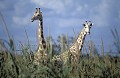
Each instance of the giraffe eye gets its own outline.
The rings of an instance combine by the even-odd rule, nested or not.
[[[89,25],[92,26],[92,23]]]

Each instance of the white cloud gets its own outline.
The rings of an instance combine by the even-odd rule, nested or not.
[[[6,9],[6,6],[4,4],[0,3],[0,10],[2,10]]]
[[[120,12],[119,10],[118,17],[120,21]]]
[[[74,27],[72,28],[79,26],[81,26],[83,22],[84,21],[78,18],[73,18],[67,19],[69,18],[62,18],[64,19],[60,18],[62,19],[57,20],[59,28],[60,27],[64,27],[62,28],[70,27]]]
[[[24,26],[29,24],[30,23],[30,19],[31,15],[28,15],[24,17],[14,16],[13,17],[13,22],[19,26]]]
[[[64,6],[63,1],[59,0],[30,0],[33,2],[37,5],[40,5],[41,7],[51,9],[57,12],[62,11],[64,10]]]
[[[17,1],[14,5],[14,14],[12,18],[14,24],[18,26],[24,26],[29,24],[32,16],[32,11],[31,13],[32,9],[30,2],[26,0],[27,1],[21,0],[19,1]],[[30,10],[30,8],[31,8],[31,9]]]
[[[13,0],[12,0],[9,2],[6,0],[0,0],[0,10],[3,11],[8,10],[6,11],[11,10],[13,10],[13,4],[12,3],[17,1]]]
[[[94,3],[90,2],[92,3],[86,3],[85,1],[81,1],[81,0],[80,1],[68,0],[31,0],[31,2],[36,4],[36,6],[39,5],[41,7],[53,10],[54,11],[47,12],[46,14],[47,16],[51,16],[51,15],[55,16],[55,13],[62,15],[64,17],[68,16],[67,17],[69,18],[63,18],[59,17],[57,18],[58,26],[62,27],[77,26],[78,26],[79,22],[81,22],[81,20],[87,21],[85,20],[84,19],[92,20],[90,19],[92,19],[96,26],[106,26],[110,25],[106,22],[109,20],[110,14],[109,12],[110,8],[109,2],[108,0],[106,1],[103,0],[99,2],[99,6],[97,2],[95,5],[95,2],[93,6],[92,4]]]
[[[32,3],[35,3],[36,6],[38,6],[49,9],[55,12],[49,12],[52,13],[56,14],[54,13],[59,14],[65,16],[69,15],[73,15],[78,14],[74,12],[81,12],[83,8],[82,7],[79,3],[79,2],[72,0],[31,0]]]
[[[98,6],[97,4],[94,12],[94,14],[96,15],[92,15],[91,18],[94,17],[94,20],[97,26],[103,27],[104,26],[111,26],[111,22],[112,23],[116,20],[114,19],[118,19],[116,17],[120,15],[117,15],[120,9],[118,11],[118,9],[120,6],[118,6],[120,2],[120,1],[113,0],[115,1],[111,0],[102,0],[101,4],[100,2]],[[98,13],[95,14],[96,11]]]

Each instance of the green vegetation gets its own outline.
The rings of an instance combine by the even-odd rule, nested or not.
[[[73,64],[68,61],[66,65],[61,66],[60,72],[57,71],[51,62],[47,61],[49,62],[45,65],[42,63],[41,62],[39,66],[35,66],[33,63],[33,52],[30,46],[30,44],[26,30],[26,36],[28,40],[28,45],[24,45],[20,43],[21,47],[21,51],[20,53],[16,53],[14,42],[14,40],[10,38],[10,36],[3,18],[2,19],[8,37],[8,41],[7,41],[0,39],[0,78],[119,78],[120,76],[120,59],[119,55],[120,51],[120,42],[118,34],[116,28],[115,30],[111,30],[114,38],[115,38],[115,42],[114,43],[118,52],[118,56],[113,56],[108,54],[104,54],[104,44],[102,39],[101,44],[101,54],[98,53],[93,41],[90,38],[89,45],[90,47],[88,51],[86,48],[86,46],[83,47],[82,54],[81,54],[79,62],[77,64]],[[47,40],[46,38],[48,47],[47,51],[49,54],[48,59],[49,57],[49,61],[55,53],[61,52],[67,48],[69,47],[70,42],[71,42],[75,39],[72,37],[68,38],[70,37],[64,35],[60,36],[59,37],[58,42],[60,42],[60,44],[58,45],[56,44],[52,38],[53,37],[48,37]],[[87,54],[83,54],[84,51]],[[88,52],[89,50],[89,54]],[[9,46],[6,46],[7,45]]]

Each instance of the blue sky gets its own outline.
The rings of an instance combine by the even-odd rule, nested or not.
[[[40,7],[42,12],[43,12],[43,16],[44,34],[46,38],[48,35],[48,31],[50,28],[50,33],[54,39],[58,36],[62,34],[69,34],[67,35],[72,36],[74,35],[73,30],[74,28],[75,33],[78,35],[82,28],[82,23],[83,25],[84,21],[89,20],[93,22],[95,24],[94,25],[91,30],[91,34],[92,38],[96,45],[100,45],[101,43],[101,38],[103,39],[106,50],[107,51],[109,50],[109,46],[112,45],[114,40],[111,33],[110,29],[117,28],[118,32],[120,33],[119,28],[120,30],[120,0],[8,0],[0,0],[0,10],[2,14],[3,15],[8,28],[11,36],[13,36],[14,39],[17,45],[18,44],[20,40],[23,44],[24,43],[27,41],[24,28],[27,30],[31,44],[36,44],[37,40],[37,35],[38,21],[36,21],[32,23],[31,22],[30,20],[34,12],[36,7]],[[7,39],[6,33],[3,26],[2,22],[0,20],[0,38],[3,39]],[[88,41],[90,36],[87,36],[86,42],[87,41]]]

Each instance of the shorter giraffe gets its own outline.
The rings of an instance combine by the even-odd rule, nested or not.
[[[43,33],[43,21],[42,12],[40,12],[40,8],[36,8],[36,10],[32,18],[31,19],[32,23],[34,20],[38,20],[39,21],[38,34],[39,45],[37,51],[34,55],[34,63],[37,65],[39,65],[39,63],[42,59],[42,62],[45,61],[43,59],[46,59],[47,54],[45,52],[46,48],[46,44]]]
[[[83,45],[86,35],[86,34],[90,34],[90,28],[91,28],[93,24],[89,21],[86,21],[83,25],[84,27],[78,36],[78,37],[71,47],[67,50],[61,54],[53,57],[52,61],[56,64],[54,65],[57,65],[58,69],[57,67],[58,70],[60,66],[61,67],[62,64],[66,64],[66,62],[70,59],[71,62],[76,63],[78,62],[80,53],[82,49]]]

